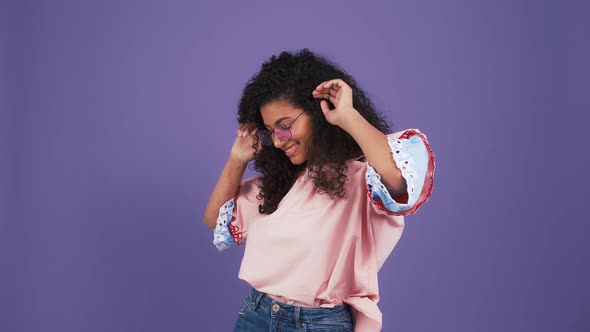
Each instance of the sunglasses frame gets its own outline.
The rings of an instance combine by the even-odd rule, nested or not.
[[[292,138],[292,133],[290,129],[294,122],[306,111],[302,111],[293,121],[287,125],[278,125],[270,131],[266,128],[257,132],[258,136],[261,140],[263,145],[270,146],[274,144],[274,139],[273,141],[272,135],[276,135],[277,139],[284,141],[288,140]],[[285,133],[282,135],[286,137],[282,137],[279,133]],[[277,132],[277,128],[281,132]]]

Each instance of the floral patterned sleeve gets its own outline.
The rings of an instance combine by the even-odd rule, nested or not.
[[[392,197],[381,180],[381,176],[368,164],[365,176],[368,194],[370,200],[377,213],[382,214],[401,216],[414,214],[422,204],[427,201],[432,192],[435,166],[435,156],[425,135],[416,129],[408,129],[401,133],[387,135],[392,157],[407,183],[407,192],[400,196]]]
[[[249,226],[256,218],[259,213],[258,207],[261,202],[256,197],[259,191],[258,184],[258,177],[253,177],[242,182],[236,196],[230,199],[220,207],[214,234],[213,244],[221,251],[233,246],[241,244],[246,240]]]

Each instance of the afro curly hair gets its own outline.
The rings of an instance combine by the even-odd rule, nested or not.
[[[282,151],[272,146],[267,146],[258,151],[254,163],[254,169],[260,173],[260,190],[258,198],[264,203],[259,206],[259,212],[263,214],[272,214],[277,208],[279,203],[290,189],[298,177],[307,168],[308,175],[313,181],[320,194],[327,194],[331,199],[342,198],[346,195],[345,185],[347,178],[347,160],[362,158],[363,152],[352,136],[339,127],[327,122],[320,107],[320,100],[313,98],[311,93],[321,82],[338,78],[344,80],[353,90],[353,107],[371,124],[386,135],[391,130],[384,117],[376,111],[373,104],[353,78],[332,62],[321,56],[317,55],[306,48],[295,53],[283,52],[278,56],[273,55],[269,60],[263,63],[260,70],[246,83],[239,103],[238,116],[239,124],[254,123],[259,130],[265,130],[260,110],[265,104],[279,100],[285,101],[307,113],[311,117],[312,129],[311,143],[308,149],[306,162],[300,165],[294,165]]]

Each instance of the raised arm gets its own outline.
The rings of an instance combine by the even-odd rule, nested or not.
[[[353,95],[351,87],[340,78],[320,83],[312,93],[314,98],[323,99],[320,103],[322,110],[327,121],[332,124],[340,127],[351,135],[359,145],[368,162],[381,176],[382,182],[393,196],[397,196],[406,192],[407,185],[400,170],[395,163],[391,156],[390,148],[385,134],[381,132],[362,117],[354,107],[352,97]],[[330,109],[326,100],[330,100],[336,109]]]
[[[214,230],[220,207],[227,201],[236,195],[248,163],[255,158],[256,149],[252,147],[255,141],[256,129],[253,124],[242,124],[238,130],[236,139],[231,149],[230,155],[214,188],[207,204],[203,218],[203,223]]]

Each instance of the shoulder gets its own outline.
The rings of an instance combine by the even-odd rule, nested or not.
[[[259,194],[261,183],[259,176],[253,176],[242,181],[240,185],[239,191],[239,195],[242,196],[246,197],[251,200],[256,200],[256,196]]]
[[[258,176],[253,176],[251,177],[244,179],[241,184],[243,186],[257,186],[261,184],[260,177]]]
[[[347,161],[347,175],[348,181],[359,181],[363,179],[367,169],[368,164],[364,156],[362,158],[354,159]]]

